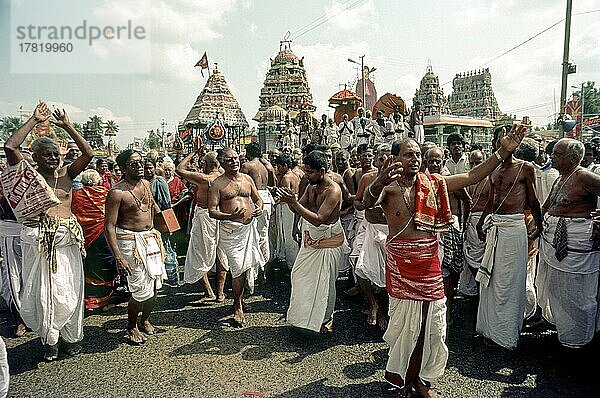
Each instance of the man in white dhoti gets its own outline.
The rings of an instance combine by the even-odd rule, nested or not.
[[[10,322],[15,325],[14,334],[15,337],[20,337],[24,335],[26,331],[26,327],[19,313],[20,303],[19,294],[21,289],[22,283],[21,277],[22,259],[20,236],[22,225],[16,221],[14,214],[0,188],[0,253],[1,257],[0,278],[0,295],[8,306],[11,317]]]
[[[480,284],[480,297],[477,320],[476,331],[500,346],[509,349],[516,348],[525,313],[526,303],[526,281],[528,257],[528,239],[535,239],[542,230],[540,205],[535,193],[535,174],[533,166],[528,162],[515,159],[511,153],[490,176],[490,198],[477,225],[477,231],[483,241],[485,235],[486,246],[484,256],[476,277]],[[524,213],[526,208],[532,212],[533,220],[532,229],[528,232],[525,222]],[[494,144],[497,145],[498,138],[513,126],[500,126],[494,132]]]
[[[219,258],[225,267],[231,271],[234,300],[234,307],[233,326],[242,327],[244,323],[243,296],[245,285],[252,292],[258,272],[264,265],[266,261],[259,246],[260,239],[256,224],[262,213],[263,203],[253,179],[246,174],[240,172],[240,164],[238,154],[232,149],[226,148],[219,153],[218,159],[223,168],[225,173],[214,180],[209,189],[208,200],[209,215],[219,221],[219,235],[218,252]]]
[[[223,302],[225,298],[224,293],[224,287],[226,272],[221,263],[217,261],[218,227],[218,221],[210,217],[208,209],[208,191],[212,182],[221,174],[216,152],[209,152],[202,157],[202,172],[189,171],[188,166],[195,154],[201,156],[204,148],[200,148],[191,153],[179,163],[176,170],[179,175],[187,181],[196,185],[195,198],[195,205],[190,234],[190,239],[186,256],[184,271],[184,282],[192,284],[200,280],[207,294],[196,303],[200,304],[211,301]],[[212,268],[216,269],[216,295],[210,285],[207,274]]]
[[[291,269],[296,259],[299,249],[298,242],[295,241],[292,235],[294,224],[294,214],[287,203],[280,202],[276,205],[277,235],[277,245],[276,254],[277,258],[286,261],[289,269]],[[284,155],[280,155],[275,161],[276,168],[280,177],[277,183],[278,187],[290,189],[296,195],[299,188],[300,179],[296,174],[292,172],[292,160],[290,156]]]
[[[451,221],[451,215],[448,193],[479,182],[495,169],[503,158],[512,152],[524,135],[526,127],[518,127],[501,139],[502,146],[492,157],[479,166],[463,174],[444,176],[419,172],[421,164],[421,153],[418,143],[412,139],[397,140],[392,147],[392,158],[387,159],[382,170],[366,191],[364,203],[368,209],[381,204],[389,229],[386,263],[386,288],[390,297],[389,324],[383,339],[391,346],[385,376],[386,380],[410,396],[415,391],[420,397],[438,397],[437,393],[431,389],[431,383],[443,374],[448,356],[448,350],[444,342],[446,327],[444,287],[438,253],[437,233],[447,227]]]
[[[105,234],[109,246],[115,258],[119,274],[126,276],[131,296],[128,305],[128,316],[127,337],[132,345],[142,345],[147,339],[139,330],[150,336],[155,333],[155,327],[149,322],[149,317],[155,305],[157,290],[162,287],[162,282],[166,277],[164,262],[165,254],[160,232],[153,228],[154,215],[161,212],[153,198],[149,182],[143,179],[144,173],[144,163],[140,154],[129,149],[118,154],[116,161],[123,173],[123,178],[109,191],[106,202],[106,211]],[[140,311],[142,313],[139,326],[138,319]]]
[[[85,254],[83,232],[71,210],[72,180],[83,171],[94,155],[91,147],[72,126],[64,110],[56,110],[52,115],[51,122],[66,130],[81,151],[81,155],[66,167],[60,167],[59,146],[46,136],[32,142],[33,159],[37,165],[36,171],[25,164],[19,148],[29,133],[37,123],[47,121],[50,115],[46,105],[41,102],[36,108],[33,116],[6,141],[5,148],[9,167],[2,176],[4,194],[15,213],[16,219],[24,224],[21,231],[22,267],[22,286],[18,293],[20,304],[19,310],[25,324],[39,335],[45,348],[44,359],[50,361],[58,359],[60,338],[64,344],[64,354],[75,355],[80,351],[79,342],[83,339],[84,289],[83,264],[82,258]],[[28,203],[32,198],[26,194],[19,197],[18,192],[9,190],[5,179],[13,171],[19,174],[20,169],[23,176],[28,173],[39,173],[43,178],[39,183],[47,188],[46,193],[53,201],[54,206],[36,214],[29,212],[37,207],[37,203]]]
[[[585,150],[581,142],[571,139],[560,139],[553,149],[552,156],[553,166],[559,171],[560,176],[543,206],[544,216],[544,230],[540,239],[540,260],[536,284],[538,291],[538,301],[545,319],[556,326],[559,341],[564,345],[570,347],[580,347],[590,342],[600,327],[598,287],[598,281],[600,265],[600,241],[599,224],[594,226],[592,218],[600,192],[600,175],[579,166]]]
[[[343,201],[340,213],[340,218],[346,239],[347,243],[349,246],[348,250],[343,251],[338,269],[339,274],[347,274],[351,273],[351,266],[349,258],[355,235],[354,205]],[[350,154],[347,150],[343,149],[336,153],[335,158],[337,172],[342,176],[342,179],[350,194],[353,195],[356,193],[356,187],[354,186],[353,177],[355,170],[351,168],[349,162]]]
[[[342,191],[339,185],[328,176],[330,161],[322,152],[315,150],[308,154],[304,160],[305,171],[309,184],[303,196],[298,200],[293,192],[287,188],[276,188],[281,201],[288,204],[292,210],[302,218],[301,247],[293,267],[291,275],[292,287],[287,319],[292,326],[317,332],[332,332],[333,314],[336,294],[335,285],[337,270],[345,239],[339,216],[342,199]]]
[[[261,160],[262,155],[260,147],[256,141],[245,145],[245,151],[248,161],[241,165],[240,171],[248,175],[252,178],[260,196],[263,204],[263,210],[260,216],[256,218],[256,228],[258,229],[260,238],[260,247],[264,260],[269,262],[271,255],[271,251],[269,245],[269,222],[271,217],[273,200],[268,188],[269,178],[269,172]],[[261,270],[264,270],[262,263]],[[272,181],[272,186],[274,186],[274,181]]]
[[[484,255],[485,247],[485,241],[481,241],[477,233],[476,226],[480,219],[486,204],[489,198],[490,188],[490,182],[488,177],[474,185],[467,187],[467,192],[472,199],[468,207],[469,212],[467,215],[464,237],[464,255],[466,266],[460,276],[459,285],[459,292],[464,295],[475,296],[479,295],[479,288],[475,280],[476,275]],[[469,156],[469,163],[471,169],[484,162],[484,154],[479,150],[473,150]],[[478,311],[475,305],[475,313]]]

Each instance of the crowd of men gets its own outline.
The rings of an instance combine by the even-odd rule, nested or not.
[[[125,289],[129,296],[126,335],[132,345],[141,345],[156,331],[150,320],[158,291],[166,279],[165,255],[169,245],[169,232],[155,230],[154,219],[174,207],[182,225],[189,219],[188,245],[183,278],[186,283],[201,285],[205,293],[202,302],[224,302],[226,274],[231,273],[233,300],[232,325],[243,328],[248,307],[244,301],[246,288],[252,294],[256,281],[263,282],[270,266],[285,267],[290,273],[291,287],[287,321],[293,327],[320,333],[333,333],[337,278],[344,275],[351,283],[345,295],[363,295],[367,306],[365,323],[380,328],[390,348],[384,379],[398,388],[400,396],[437,397],[431,385],[444,371],[449,353],[445,343],[447,325],[452,322],[452,304],[457,292],[476,301],[476,333],[503,348],[515,349],[526,318],[554,323],[560,343],[571,348],[587,345],[600,329],[598,293],[600,268],[599,158],[596,147],[569,138],[546,143],[536,135],[524,138],[529,128],[526,121],[496,128],[492,144],[494,151],[489,157],[479,149],[468,150],[462,134],[448,135],[445,148],[406,137],[374,146],[368,141],[348,150],[307,143],[299,150],[263,154],[257,142],[246,145],[243,155],[230,148],[207,152],[201,145],[178,163],[128,149],[119,153],[111,173],[106,159],[90,164],[94,155],[90,146],[71,125],[64,110],[51,111],[41,102],[31,118],[4,143],[8,166],[2,173],[3,194],[0,200],[0,232],[2,256],[1,294],[14,316],[14,336],[22,336],[29,328],[41,338],[46,362],[79,352],[85,309],[109,308],[118,289]],[[49,119],[73,138],[64,157],[57,144],[45,136],[30,144],[31,157],[20,148],[35,125]],[[215,275],[215,289],[211,285],[209,275]]]

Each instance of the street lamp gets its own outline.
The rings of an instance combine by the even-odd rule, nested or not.
[[[361,62],[359,63],[356,61],[350,58],[348,58],[349,63],[350,62],[361,66],[362,86],[362,105],[364,109],[366,109],[365,94],[366,90],[366,86],[364,70],[364,59],[365,55],[361,55],[363,56],[360,56]]]

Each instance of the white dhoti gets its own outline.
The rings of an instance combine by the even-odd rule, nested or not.
[[[215,264],[217,252],[218,236],[218,221],[210,217],[208,210],[196,205],[193,217],[189,243],[185,261],[184,274],[184,281],[187,283],[194,283],[201,279],[212,269]]]
[[[501,346],[510,349],[516,348],[524,317],[526,303],[525,290],[528,255],[527,232],[523,214],[500,215],[492,214],[486,218],[483,228],[487,232],[485,253],[476,278],[480,283],[480,297],[477,320],[477,331]]]
[[[21,271],[22,255],[20,237],[22,225],[16,221],[0,220],[0,251],[2,258],[2,264],[0,270],[0,294],[10,308],[13,304],[18,310],[20,307],[20,301],[19,297],[22,286]]]
[[[291,273],[291,293],[290,304],[287,314],[287,319],[290,324],[297,327],[311,330],[317,332],[321,331],[321,326],[332,318],[335,304],[336,293],[335,282],[337,278],[337,268],[345,241],[342,227],[340,221],[330,225],[326,224],[316,227],[303,219],[302,226],[302,244]],[[317,242],[316,247],[311,242]]]
[[[386,371],[398,375],[405,381],[411,356],[416,346],[418,338],[421,332],[423,301],[400,299],[389,296],[389,320],[388,327],[383,337],[390,347]],[[419,378],[431,383],[443,375],[448,357],[448,350],[445,343],[446,331],[446,298],[435,301],[429,302],[425,324],[423,352]],[[392,385],[394,380],[388,380]]]
[[[365,239],[365,234],[367,222],[365,218],[364,210],[362,211],[354,211],[355,225],[355,233],[351,252],[349,256],[349,260],[351,264],[353,269],[355,270],[356,262],[362,249],[363,244]]]
[[[479,269],[485,250],[485,241],[482,242],[477,235],[476,226],[482,216],[482,212],[474,212],[470,214],[466,227],[464,235],[464,241],[463,245],[465,261],[466,266],[461,273],[459,283],[459,293],[475,297],[478,293],[478,288],[473,271]]]
[[[10,375],[6,347],[2,337],[0,337],[0,398],[3,398],[7,396],[9,388]]]
[[[349,213],[340,218],[340,220],[345,235],[346,241],[348,245],[347,250],[343,250],[340,260],[340,264],[338,268],[338,273],[346,273],[351,270],[351,264],[349,258],[351,250],[355,236],[355,218],[353,213]]]
[[[540,238],[540,259],[536,285],[538,292],[538,301],[544,317],[550,322],[556,325],[559,341],[563,344],[569,346],[582,346],[591,341],[595,333],[599,329],[597,323],[600,319],[598,308],[599,299],[598,282],[600,267],[600,251],[591,249],[593,242],[589,240],[591,235],[591,220],[582,218],[564,218],[567,227],[568,241],[568,254],[561,262],[556,258],[553,240],[559,218],[554,216],[546,215],[544,222],[544,229]]]
[[[299,248],[298,242],[294,241],[292,234],[294,223],[294,214],[290,209],[288,203],[279,203],[275,208],[275,217],[277,221],[277,243],[276,256],[280,259],[285,260],[291,270],[298,254]]]
[[[166,270],[164,265],[165,251],[162,242],[160,232],[154,229],[147,231],[131,231],[116,227],[116,231],[118,247],[125,260],[130,264],[131,272],[127,277],[128,286],[134,300],[142,302],[154,297],[156,291],[162,287],[162,281],[167,278]]]
[[[425,141],[424,126],[422,125],[415,125],[413,128],[414,133],[415,135],[414,139],[420,144],[421,144]]]
[[[58,343],[59,337],[68,343],[75,343],[83,339],[84,289],[83,261],[79,243],[74,233],[68,228],[61,224],[56,231],[53,241],[53,253],[50,257],[55,256],[55,271],[53,270],[54,264],[48,261],[48,254],[41,250],[39,228],[23,226],[21,233],[21,246],[23,258],[22,265],[22,288],[19,293],[20,305],[20,314],[25,324],[39,335],[43,344],[54,345]],[[76,222],[71,227],[79,229],[79,236],[82,236],[81,227]]]
[[[219,239],[217,255],[226,270],[230,270],[233,278],[238,278],[245,275],[249,289],[253,293],[254,282],[258,274],[259,269],[264,268],[265,260],[259,246],[259,234],[257,228],[257,221],[254,220],[247,224],[231,221],[219,221]]]
[[[386,259],[386,249],[385,245],[389,231],[389,227],[385,225],[366,222],[364,238],[361,250],[357,259],[355,272],[358,277],[368,280],[372,283],[379,287],[386,287],[385,267]]]
[[[263,202],[263,211],[260,217],[256,218],[256,227],[258,230],[260,238],[259,243],[260,249],[263,255],[264,261],[259,267],[264,270],[264,264],[269,261],[271,256],[270,243],[270,236],[269,238],[270,230],[269,228],[270,224],[270,220],[272,213],[272,207],[273,199],[269,191],[265,189],[257,191]]]

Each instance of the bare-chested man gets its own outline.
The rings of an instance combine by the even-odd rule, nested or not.
[[[544,228],[540,241],[540,261],[536,285],[538,289],[538,297],[543,316],[550,322],[556,325],[559,341],[564,345],[570,347],[580,347],[590,342],[595,335],[598,304],[598,279],[600,264],[600,213],[596,212],[597,201],[600,194],[600,175],[579,166],[584,153],[584,147],[581,142],[571,139],[561,139],[555,145],[551,155],[553,167],[559,171],[560,177],[555,183],[543,207],[544,219]],[[596,218],[595,227],[592,216]]]
[[[341,177],[350,194],[355,195],[353,183],[353,177],[355,169],[350,167],[350,154],[347,150],[343,149],[336,153],[335,157],[335,161],[337,165],[337,170]],[[340,213],[340,220],[342,224],[348,245],[352,248],[355,232],[354,207],[353,203],[349,203],[344,200]],[[338,271],[341,274],[351,274],[352,270],[351,264],[349,260],[350,252],[345,250],[342,254]]]
[[[466,217],[464,227],[465,232],[464,237],[464,254],[466,266],[461,275],[459,286],[460,293],[472,296],[478,296],[479,290],[475,278],[483,257],[485,249],[485,242],[480,240],[476,230],[476,226],[482,215],[490,193],[490,185],[489,176],[479,182],[466,188],[471,200],[470,205],[466,207],[465,215]],[[469,165],[471,169],[484,162],[484,154],[479,150],[470,151],[469,158]]]
[[[237,152],[232,149],[226,148],[219,153],[218,159],[224,171],[222,175],[215,179],[209,188],[208,199],[208,209],[211,217],[219,220],[219,234],[218,253],[219,259],[226,269],[231,270],[233,280],[232,284],[234,299],[234,309],[233,326],[242,327],[244,323],[243,298],[244,288],[246,283],[252,293],[257,273],[266,263],[259,245],[260,239],[256,224],[263,211],[263,203],[253,179],[247,174],[240,172],[239,158]]]
[[[528,253],[528,238],[535,239],[542,230],[540,205],[535,193],[535,172],[531,163],[516,159],[510,154],[490,176],[490,195],[482,216],[478,222],[477,229],[481,239],[487,240],[484,257],[475,279],[480,282],[480,297],[477,320],[477,332],[501,346],[508,349],[516,348],[525,313],[526,301],[526,284]],[[524,213],[527,208],[531,211],[534,221],[532,230],[528,232],[524,217]],[[498,138],[512,126],[500,126],[494,132],[494,145],[498,146]]]
[[[369,306],[367,321],[370,325],[378,325],[383,332],[387,327],[386,313],[382,311],[376,298],[376,293],[385,288],[385,243],[389,230],[381,207],[365,208],[363,201],[366,188],[370,185],[377,176],[379,169],[383,167],[384,162],[390,155],[391,145],[384,144],[377,147],[374,165],[378,171],[369,171],[361,177],[355,199],[355,207],[364,209],[365,214],[364,221],[364,240],[360,248],[356,262],[356,275],[358,284],[366,298]]]
[[[190,235],[190,239],[186,256],[184,272],[184,279],[186,283],[195,283],[200,280],[207,294],[196,303],[200,304],[211,301],[223,302],[225,298],[224,291],[224,286],[226,275],[226,271],[217,259],[218,229],[218,223],[216,219],[210,217],[208,209],[208,194],[209,188],[213,181],[221,175],[216,152],[209,152],[202,156],[203,149],[202,147],[185,157],[176,168],[177,174],[189,182],[196,185],[194,201],[195,206]],[[200,172],[189,171],[188,167],[195,155],[201,158],[202,168]],[[217,295],[213,292],[208,279],[208,273],[216,264],[216,285]]]
[[[294,263],[299,250],[298,243],[294,240],[292,235],[294,224],[294,214],[287,203],[281,202],[276,205],[277,235],[277,244],[276,257],[286,261],[288,268],[291,269]],[[292,170],[293,161],[289,155],[280,155],[275,161],[277,172],[280,177],[278,180],[277,187],[288,189],[296,195],[298,192],[300,179]]]
[[[44,359],[48,361],[57,360],[59,352],[59,338],[64,342],[65,354],[74,355],[80,351],[79,342],[83,339],[84,289],[84,280],[82,255],[85,255],[83,231],[71,211],[72,191],[72,180],[86,168],[93,156],[92,148],[72,126],[65,110],[54,110],[51,122],[65,130],[76,143],[81,153],[69,166],[60,167],[59,146],[48,137],[40,137],[31,144],[31,149],[37,169],[25,161],[19,149],[30,131],[39,123],[46,122],[51,116],[46,104],[42,102],[35,109],[34,114],[14,133],[7,139],[4,145],[8,166],[2,175],[5,196],[13,210],[17,220],[22,223],[21,239],[22,262],[21,267],[21,288],[12,290],[18,292],[20,303],[18,308],[25,324],[39,335],[45,348]],[[7,184],[6,178],[13,181],[21,176],[36,175],[44,177],[34,185],[46,185],[46,192],[41,194],[52,199],[43,209],[31,211],[40,203],[28,203],[31,199],[27,194],[20,191],[15,184]]]
[[[384,168],[371,185],[367,188],[364,203],[369,208],[381,203],[389,227],[390,233],[387,243],[386,276],[386,288],[390,297],[390,321],[384,338],[390,345],[389,358],[385,376],[386,380],[399,388],[404,388],[403,393],[411,393],[414,388],[420,397],[433,397],[438,395],[430,388],[430,383],[442,375],[447,361],[448,352],[445,342],[445,303],[444,290],[438,253],[438,243],[436,233],[448,226],[452,220],[447,192],[452,192],[478,182],[494,170],[505,157],[516,148],[524,134],[524,129],[517,129],[501,139],[501,146],[496,155],[469,172],[452,176],[428,175],[419,172],[421,164],[421,154],[419,146],[412,138],[395,142],[392,148],[393,158],[388,159]]]
[[[342,194],[339,184],[333,181],[329,175],[330,161],[322,151],[314,150],[304,158],[305,171],[309,184],[304,194],[299,200],[291,190],[286,188],[278,188],[277,192],[282,202],[287,203],[293,211],[302,217],[302,232],[301,247],[291,272],[291,295],[287,318],[288,322],[293,326],[318,332],[328,332],[332,331],[333,313],[335,305],[337,270],[344,242],[344,234],[339,218]]]
[[[260,146],[256,141],[245,145],[246,156],[248,161],[241,165],[240,171],[250,176],[253,180],[263,203],[263,210],[261,216],[257,218],[257,226],[260,236],[260,247],[265,261],[269,261],[271,255],[269,244],[269,224],[272,212],[272,206],[273,200],[267,186],[275,186],[275,181],[273,167],[269,165],[271,171],[269,171],[263,162]]]
[[[127,335],[131,345],[141,345],[147,340],[140,330],[149,335],[155,334],[155,327],[148,321],[155,304],[157,290],[162,287],[162,282],[166,275],[164,263],[164,249],[160,232],[154,229],[154,215],[161,211],[153,198],[149,182],[144,179],[144,163],[140,153],[128,149],[118,154],[116,161],[123,172],[123,178],[109,191],[106,202],[106,212],[105,233],[109,246],[115,257],[119,274],[126,276],[131,296],[128,306],[128,318]],[[142,315],[138,326],[138,319],[140,311]]]
[[[452,214],[452,222],[447,231],[440,233],[440,244],[441,248],[440,252],[446,299],[448,324],[452,320],[451,315],[455,291],[458,286],[459,278],[464,266],[464,255],[463,248],[462,227],[463,223],[462,216],[464,212],[461,206],[463,203],[468,205],[470,198],[464,189],[449,193],[450,207]],[[442,175],[457,174],[453,173],[444,172],[445,168],[444,149],[439,147],[435,147],[428,150],[424,155],[424,161],[427,165],[427,172],[431,174],[436,173]],[[464,167],[463,171],[468,169]]]

